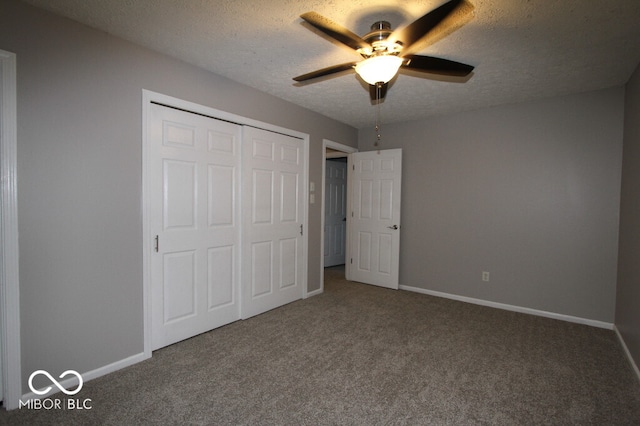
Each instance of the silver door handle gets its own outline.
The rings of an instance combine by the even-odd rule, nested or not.
[[[388,226],[389,229],[397,230],[398,228],[398,226],[396,225],[392,225],[394,226]]]

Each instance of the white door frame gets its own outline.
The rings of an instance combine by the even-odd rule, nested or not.
[[[320,266],[320,288],[314,294],[322,293],[324,290],[324,247],[325,243],[324,238],[325,216],[325,200],[326,162],[327,158],[332,158],[327,156],[327,148],[329,148],[341,152],[346,156],[351,153],[358,152],[358,149],[353,147],[329,140],[323,138],[322,155],[322,177],[321,188],[322,188],[320,196],[321,200],[321,217],[320,234],[321,238],[320,255],[321,259]],[[347,261],[344,268],[349,268],[349,265]],[[348,240],[346,246],[348,251]],[[346,234],[348,239],[348,230]]]
[[[143,270],[143,303],[144,339],[144,358],[150,358],[152,353],[151,334],[152,319],[151,314],[151,266],[150,255],[153,248],[153,240],[150,230],[148,204],[150,191],[147,187],[147,131],[148,109],[152,102],[188,111],[218,119],[229,121],[237,124],[255,127],[298,138],[302,140],[304,149],[303,195],[304,199],[308,200],[309,164],[309,144],[310,136],[307,134],[262,122],[176,98],[151,91],[142,89],[142,180]],[[303,279],[302,286],[303,290],[302,299],[309,295],[307,286],[308,282],[307,276],[308,270],[308,231],[303,234],[303,268],[302,275]],[[308,203],[305,202],[302,214],[304,225],[304,229],[308,229],[309,213]]]
[[[0,256],[0,309],[2,317],[0,319],[0,344],[2,352],[0,355],[2,375],[2,399],[6,409],[18,408],[22,390],[21,369],[20,322],[19,299],[19,254],[17,200],[17,125],[16,54],[0,50],[1,87],[0,92],[0,125],[1,135],[0,139],[1,177],[2,182],[0,207],[2,220],[0,232],[1,239]]]

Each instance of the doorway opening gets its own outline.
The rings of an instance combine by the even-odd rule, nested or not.
[[[327,158],[325,164],[325,202],[324,217],[325,221],[324,230],[324,268],[332,267],[345,264],[346,252],[346,234],[347,212],[346,206],[347,184],[347,156],[336,158]]]
[[[346,215],[346,198],[348,169],[346,166],[346,162],[348,155],[358,151],[357,149],[349,146],[328,140],[323,140],[322,183],[321,201],[322,205],[321,236],[321,244],[322,262],[320,270],[320,279],[321,291],[324,291],[324,276],[326,267],[335,267],[344,271],[347,265],[345,265],[348,248],[346,241],[348,233],[346,217],[339,217],[339,212],[334,211],[333,215],[329,214],[329,208],[331,204],[327,198],[331,193],[330,188],[332,184],[332,177],[327,174],[327,166],[333,164],[337,165],[344,164],[344,194],[337,194],[337,197],[342,198],[344,203],[342,206]],[[335,248],[336,238],[336,233],[338,240],[342,238],[345,240],[344,247],[344,261],[341,269],[338,257],[340,257],[335,249],[332,254],[329,248]],[[334,232],[330,237],[327,232]],[[332,194],[336,198],[336,192]],[[337,241],[341,244],[342,241]]]

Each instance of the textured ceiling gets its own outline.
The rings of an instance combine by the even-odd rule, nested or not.
[[[363,36],[374,21],[388,20],[394,29],[405,25],[445,2],[438,0],[24,0],[29,3],[198,66],[359,128],[373,125],[376,109],[369,100],[368,87],[349,71],[313,84],[295,85],[292,77],[332,65],[358,60],[359,56],[346,47],[331,43],[303,24],[298,15],[313,10]],[[576,92],[588,91],[624,84],[640,61],[640,0],[469,0],[475,7],[474,18],[464,26],[435,44],[427,45],[418,53],[463,62],[476,67],[470,79],[464,83],[442,81],[401,73],[391,84],[381,110],[382,121],[387,123],[418,119],[423,117]]]

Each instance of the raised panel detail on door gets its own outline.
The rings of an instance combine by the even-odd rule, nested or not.
[[[358,235],[357,246],[358,244],[358,261],[356,264],[356,268],[361,271],[371,271],[371,257],[372,237],[371,233],[367,232],[360,232],[356,235]]]
[[[257,160],[263,160],[274,161],[274,153],[275,145],[272,141],[257,139],[251,140],[252,152],[252,157]]]
[[[254,242],[251,247],[251,296],[254,298],[272,293],[273,287],[272,283],[273,251],[273,241]]]
[[[359,183],[359,190],[358,192],[359,196],[358,200],[359,206],[358,213],[358,217],[362,219],[369,219],[373,218],[373,181],[369,180],[362,179]]]
[[[151,318],[152,349],[157,349],[239,319],[240,315],[239,289],[240,285],[240,202],[241,126],[170,108],[151,104],[148,109],[146,154],[147,158],[146,184],[149,195],[149,229],[153,240],[148,242],[150,254]]]
[[[298,212],[299,202],[298,197],[299,193],[298,186],[299,175],[296,173],[281,172],[281,177],[281,216],[281,222],[298,222],[299,220]]]
[[[169,121],[163,121],[163,131],[162,135],[163,145],[167,147],[186,148],[193,149],[195,145],[195,126]]]
[[[252,194],[251,212],[253,217],[252,222],[254,225],[265,224],[271,224],[273,216],[274,185],[273,178],[273,171],[269,170],[262,170],[258,169],[253,171],[251,190]]]
[[[223,226],[233,226],[236,213],[234,203],[235,194],[234,189],[236,187],[235,180],[236,171],[234,167],[218,165],[209,165],[208,172],[208,222],[210,227]]]
[[[400,226],[401,166],[402,154],[400,149],[350,153],[350,187],[352,191],[350,204],[353,214],[348,216],[350,231],[349,263],[347,269],[347,279],[392,288],[398,289]]]
[[[298,243],[297,238],[286,239],[280,240],[280,288],[282,289],[296,285],[297,269],[298,264],[297,259],[298,250],[297,249]]]
[[[211,310],[226,305],[232,304],[234,300],[235,270],[234,247],[230,246],[213,247],[208,249],[208,281],[209,289],[208,294],[209,300],[208,309]]]
[[[164,194],[163,200],[165,224],[164,226],[165,230],[177,228],[194,228],[196,219],[196,164],[193,162],[166,160],[163,162],[164,168],[163,176],[164,186]]]
[[[164,324],[190,316],[195,315],[195,300],[196,296],[195,281],[196,272],[195,269],[195,250],[183,251],[185,252],[167,253],[164,256],[164,279],[163,286],[165,310],[164,311]]]
[[[236,155],[237,144],[234,135],[229,134],[224,132],[220,132],[212,130],[208,130],[208,150],[211,152],[217,152],[230,155]]]
[[[392,273],[392,259],[391,254],[393,246],[393,238],[392,234],[388,233],[380,233],[378,236],[378,241],[379,251],[378,258],[378,273],[388,275]]]
[[[380,200],[378,217],[382,220],[393,220],[393,180],[385,179],[380,181],[380,193],[379,198]]]
[[[284,163],[288,163],[294,165],[300,165],[300,147],[289,145],[281,145],[281,161]]]
[[[293,301],[302,297],[303,273],[302,213],[304,209],[304,184],[303,143],[300,139],[246,126],[243,130],[243,149],[246,154],[243,161],[243,181],[245,185],[243,199],[243,286],[242,317],[247,318]]]

